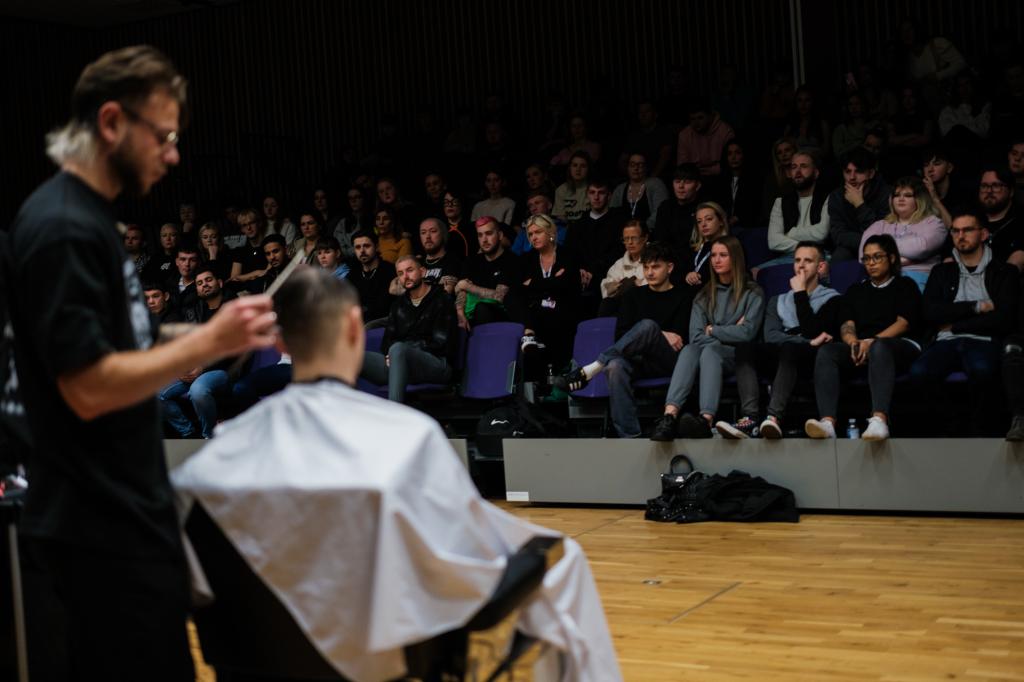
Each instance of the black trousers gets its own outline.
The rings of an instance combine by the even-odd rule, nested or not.
[[[39,646],[67,650],[68,680],[100,679],[193,682],[195,676],[186,629],[189,603],[189,585],[184,561],[124,557],[50,540],[33,539],[28,544],[34,561],[45,571],[59,609],[33,609],[33,599],[27,594],[27,615],[29,632],[64,632],[66,643],[29,642],[35,659]],[[32,672],[33,679],[47,679]]]

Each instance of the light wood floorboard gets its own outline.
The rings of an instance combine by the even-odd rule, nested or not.
[[[602,599],[625,679],[640,682],[691,680],[705,682],[753,680],[918,682],[928,680],[1024,680],[1024,522],[1012,520],[805,515],[799,524],[658,524],[644,521],[642,510],[545,507],[501,503],[502,507],[523,518],[564,532],[578,540],[587,553]],[[215,679],[209,669],[200,667],[197,679],[208,682]]]

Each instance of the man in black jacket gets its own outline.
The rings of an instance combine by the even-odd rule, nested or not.
[[[700,172],[696,165],[691,163],[679,164],[675,171],[672,184],[673,198],[664,202],[659,209],[651,241],[667,245],[673,253],[673,262],[682,263],[686,257],[692,257],[693,252],[690,246],[695,224],[697,207],[700,202],[700,194],[702,186]],[[673,273],[672,280],[673,284],[679,284],[685,275],[685,270],[681,267]]]
[[[397,275],[405,293],[392,304],[381,347],[384,353],[369,352],[365,354],[361,377],[377,384],[388,384],[388,399],[398,402],[404,402],[406,386],[410,383],[447,383],[452,375],[451,361],[455,334],[455,310],[452,300],[440,286],[425,283],[426,268],[411,254],[399,258],[396,264]]]
[[[828,202],[831,240],[834,249],[833,260],[849,260],[859,258],[860,243],[864,230],[878,220],[885,218],[889,211],[890,188],[877,172],[878,158],[860,146],[848,152],[843,170],[844,185],[833,191]]]
[[[687,335],[694,289],[685,286],[675,287],[669,279],[674,266],[672,249],[665,245],[653,242],[645,248],[641,257],[647,285],[630,289],[623,297],[616,323],[616,343],[601,353],[595,361],[562,377],[556,382],[563,390],[574,391],[582,388],[601,372],[607,370],[612,421],[620,438],[635,438],[640,436],[632,385],[634,379],[671,375]]]
[[[990,398],[999,366],[999,339],[1012,331],[1016,314],[1019,291],[1019,274],[1013,266],[995,259],[992,249],[986,244],[989,233],[979,215],[961,212],[954,217],[950,231],[954,244],[953,262],[940,263],[932,269],[924,293],[924,316],[926,321],[937,328],[935,340],[911,366],[910,376],[919,386],[929,389],[924,393],[929,399],[938,394],[938,385],[950,374],[957,371],[966,371],[971,399],[974,436],[986,433],[985,423],[995,411]]]

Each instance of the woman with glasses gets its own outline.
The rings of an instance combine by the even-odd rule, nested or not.
[[[698,205],[695,215],[695,220],[690,240],[690,247],[694,255],[680,265],[686,273],[684,277],[685,283],[694,288],[699,288],[709,281],[711,271],[710,254],[711,244],[717,239],[728,234],[728,224],[724,209],[716,202],[705,202]]]
[[[835,438],[840,385],[843,374],[866,373],[871,395],[872,411],[862,437],[866,440],[883,440],[889,437],[889,414],[896,377],[907,370],[921,352],[918,336],[922,312],[922,296],[914,281],[901,275],[901,255],[895,239],[890,234],[877,234],[867,238],[862,247],[862,261],[869,278],[852,286],[843,297],[843,322],[840,328],[840,341],[823,345],[818,352],[815,364],[814,380],[816,397],[820,418],[806,421],[805,430],[810,438]]]
[[[648,177],[646,157],[640,153],[633,153],[628,156],[627,169],[628,180],[614,189],[610,202],[611,208],[624,208],[632,219],[642,220],[646,221],[649,229],[654,230],[658,208],[668,197],[668,191],[661,179]]]
[[[443,209],[448,229],[446,251],[453,254],[456,258],[465,259],[472,253],[477,253],[479,249],[474,223],[464,212],[465,203],[461,195],[457,192],[449,189],[445,191],[443,202]]]
[[[940,261],[940,254],[947,237],[947,229],[939,216],[926,187],[918,177],[908,176],[898,180],[893,188],[890,199],[890,212],[884,219],[877,221],[867,228],[862,236],[860,249],[862,253],[868,239],[877,235],[889,235],[895,240],[900,254],[903,274],[913,280],[922,292],[932,267]]]
[[[751,436],[758,423],[758,390],[756,374],[751,363],[736,364],[736,357],[739,349],[752,343],[760,333],[764,312],[764,294],[760,287],[748,277],[742,245],[735,237],[725,234],[710,243],[710,274],[703,288],[694,300],[689,323],[689,339],[677,358],[668,391],[663,416],[656,420],[650,440],[671,441],[677,436],[684,438],[710,438],[720,400],[724,371],[736,371],[744,418],[736,427],[745,430],[749,423]],[[680,414],[699,375],[699,414]]]

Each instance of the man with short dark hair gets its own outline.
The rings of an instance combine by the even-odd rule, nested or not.
[[[956,168],[947,151],[940,145],[926,147],[922,155],[922,180],[943,223],[948,226],[952,221],[952,212],[967,210],[975,204],[976,199],[972,194],[971,190],[958,181],[958,173],[955,173]]]
[[[663,244],[653,243],[645,248],[641,257],[647,284],[630,290],[624,295],[616,323],[616,342],[600,354],[595,361],[558,378],[555,384],[567,392],[580,390],[602,371],[607,371],[612,422],[620,438],[637,438],[642,434],[637,418],[632,383],[634,379],[669,376],[673,372],[679,352],[684,345],[689,323],[693,294],[693,288],[673,285],[669,277],[674,266],[672,250]]]
[[[471,321],[474,325],[500,321],[525,321],[525,314],[520,290],[523,279],[521,258],[502,246],[500,228],[494,217],[486,216],[476,220],[476,233],[481,253],[471,255],[463,270],[463,278],[455,285],[458,326],[469,331]]]
[[[829,227],[833,248],[833,261],[859,259],[859,246],[864,232],[871,224],[886,217],[890,211],[889,201],[890,189],[881,176],[877,174],[877,158],[866,150],[858,147],[847,153],[843,170],[844,185],[831,193],[828,201]]]
[[[813,242],[802,242],[794,252],[793,274],[788,292],[773,297],[767,302],[763,334],[765,354],[770,363],[776,365],[766,417],[758,429],[761,437],[771,439],[782,438],[781,422],[790,397],[800,375],[812,377],[818,348],[838,337],[841,323],[841,298],[838,292],[819,283],[827,265],[821,245]]]
[[[680,164],[675,170],[672,185],[673,198],[664,202],[660,208],[650,240],[666,245],[672,250],[674,263],[680,263],[692,255],[690,241],[696,219],[696,209],[700,202],[700,194],[702,186],[701,174],[695,163]],[[684,268],[673,269],[673,284],[679,284],[685,276]]]
[[[225,393],[229,383],[228,369],[233,361],[232,357],[205,368],[201,366],[192,369],[164,388],[158,395],[161,405],[164,421],[182,438],[195,438],[198,432],[191,419],[184,414],[178,401],[187,396],[199,421],[198,436],[207,439],[211,437],[217,422],[217,396]],[[183,315],[186,320],[200,324],[208,322],[234,294],[224,289],[222,282],[209,267],[201,267],[196,274],[197,301],[192,309],[183,311]]]
[[[451,379],[453,352],[455,348],[455,315],[451,300],[440,286],[425,282],[426,268],[411,254],[399,258],[395,265],[399,280],[405,293],[392,304],[381,346],[382,352],[366,352],[361,376],[374,383],[388,386],[388,398],[396,402],[404,402],[406,386],[411,383],[446,383]]]
[[[162,283],[154,281],[147,282],[143,281],[142,288],[147,308],[160,324],[166,324],[181,321],[180,316],[171,303],[170,294]]]
[[[954,371],[966,371],[971,405],[971,426],[975,436],[985,435],[991,426],[991,419],[996,408],[991,399],[999,365],[999,340],[1013,330],[1019,293],[1019,273],[1012,265],[995,259],[991,248],[986,243],[989,231],[976,214],[958,211],[950,229],[955,249],[952,262],[939,263],[933,267],[924,291],[924,319],[936,328],[936,337],[910,368],[911,377],[932,403],[932,397],[940,393],[940,384]]]
[[[137,274],[141,277],[150,257],[147,247],[144,230],[138,225],[132,224],[125,227],[125,231],[123,237],[123,242],[126,253],[132,258]]]
[[[172,298],[174,306],[182,316],[183,320],[189,322],[196,321],[187,317],[187,311],[193,309],[197,300],[195,277],[199,262],[198,250],[193,240],[187,239],[180,241],[175,258],[175,270],[166,283]]]
[[[53,605],[26,609],[30,628],[45,633],[40,653],[50,664],[65,651],[71,660],[52,678],[193,682],[194,673],[186,631],[190,595],[180,529],[167,474],[156,391],[189,368],[274,343],[274,318],[268,298],[258,296],[226,305],[216,321],[190,331],[161,329],[166,338],[179,334],[158,347],[135,267],[124,251],[114,203],[119,196],[143,197],[180,159],[176,145],[186,96],[186,81],[165,56],[150,46],[135,46],[104,54],[84,69],[72,92],[70,121],[47,137],[47,153],[61,169],[25,200],[11,228],[11,313],[18,373],[33,443],[28,494],[19,529],[53,589]],[[51,676],[33,670],[33,680]]]
[[[624,212],[609,207],[610,189],[606,181],[595,176],[588,183],[587,194],[591,207],[588,213],[569,225],[565,245],[574,252],[580,261],[580,272],[583,295],[584,317],[591,317],[596,311],[601,298],[600,283],[611,266],[621,254],[621,224],[625,217]]]
[[[388,288],[396,276],[395,266],[379,257],[377,236],[372,230],[359,230],[352,235],[353,248],[359,267],[351,274],[349,278],[359,295],[364,317],[368,328],[378,325],[380,321],[388,316],[393,300]]]
[[[246,287],[251,291],[266,292],[288,264],[288,249],[285,237],[280,234],[270,234],[263,238],[261,245],[267,264],[260,277]]]
[[[989,166],[982,169],[979,187],[978,199],[984,213],[985,226],[989,233],[989,243],[997,260],[1011,263],[1020,270],[1024,270],[1024,226],[1017,216],[1017,211],[1013,201],[1015,189],[1013,177],[1005,167]]]

